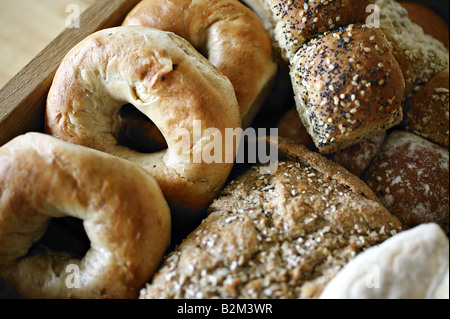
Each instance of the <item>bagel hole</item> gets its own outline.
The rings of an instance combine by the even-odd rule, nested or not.
[[[23,258],[37,254],[44,253],[47,248],[53,252],[62,252],[67,253],[74,258],[80,258],[84,257],[90,248],[90,241],[85,231],[82,220],[70,217],[66,217],[62,218],[55,218],[51,219],[45,232],[38,242],[35,243],[29,250],[28,254]]]
[[[127,147],[141,153],[152,153],[161,151],[168,148],[167,143],[162,133],[152,121],[144,114],[131,104],[126,104],[120,109],[118,117],[119,117],[120,129],[118,140],[119,145]]]

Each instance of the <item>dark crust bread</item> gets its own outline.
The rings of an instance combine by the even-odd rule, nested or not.
[[[395,131],[389,134],[382,148],[363,178],[390,212],[401,220],[405,228],[411,228],[424,223],[435,223],[439,225],[447,232],[449,227],[449,151],[421,137],[406,131]]]
[[[414,23],[420,25],[425,33],[433,37],[443,43],[446,48],[449,49],[449,28],[447,24],[439,15],[429,8],[419,3],[414,2],[410,1],[400,1],[400,3],[408,12],[409,19]]]
[[[400,222],[383,207],[367,185],[338,165],[313,152],[284,140],[279,140],[280,161],[278,169],[274,174],[262,175],[258,166],[253,167],[228,185],[209,209],[209,215],[197,229],[173,252],[169,255],[150,284],[141,291],[141,299],[201,298],[317,298],[325,286],[349,260],[367,248],[380,243],[401,230]]]
[[[441,72],[434,77],[423,87],[406,103],[407,107],[407,113],[405,123],[405,128],[448,149],[449,147],[449,85],[449,71],[448,69]]]

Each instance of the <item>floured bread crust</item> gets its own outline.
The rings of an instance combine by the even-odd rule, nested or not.
[[[390,212],[401,220],[405,228],[411,228],[423,223],[435,223],[440,225],[447,233],[449,228],[449,151],[413,133],[402,131],[395,131],[389,134],[377,156],[372,163],[363,178]]]

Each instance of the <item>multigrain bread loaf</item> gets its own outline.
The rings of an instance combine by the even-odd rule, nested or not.
[[[448,299],[449,241],[445,233],[435,224],[425,224],[403,232],[387,240],[378,246],[370,248],[358,256],[348,264],[344,268],[326,287],[320,298],[327,299]]]
[[[393,46],[393,53],[400,65],[405,79],[406,85],[404,95],[405,99],[410,98],[414,92],[429,81],[435,75],[444,70],[449,68],[449,53],[443,43],[429,35],[425,34],[424,30],[418,25],[412,22],[408,16],[408,11],[401,4],[394,0],[375,0],[375,4],[380,7],[380,25],[381,29]]]
[[[387,134],[384,131],[375,136],[350,147],[328,155],[327,158],[328,158],[345,168],[350,172],[357,176],[361,176],[365,171],[381,147]],[[288,139],[297,144],[302,145],[313,151],[317,151],[311,138],[307,132],[300,119],[297,110],[294,108],[286,113],[278,123],[279,136]]]
[[[449,148],[449,105],[450,101],[449,96],[449,71],[448,69],[441,72],[435,76],[424,86],[407,101],[405,109],[406,115],[405,124],[405,128],[446,148]]]
[[[401,230],[400,222],[383,207],[367,185],[338,165],[301,146],[296,146],[281,139],[279,145],[281,160],[277,171],[270,175],[262,175],[256,165],[229,184],[209,209],[209,215],[197,229],[173,252],[169,255],[149,285],[141,291],[140,298],[146,299],[165,298],[310,298],[318,297],[324,287],[348,261],[367,248],[380,243]]]
[[[415,134],[405,131],[394,131],[388,135],[382,147],[363,178],[379,198],[388,210],[402,221],[404,228],[410,228],[425,223],[438,223],[447,233],[449,229],[449,151]]]
[[[269,27],[276,49],[289,66],[296,106],[301,119],[319,152],[323,154],[333,153],[356,144],[398,124],[402,118],[401,101],[403,97],[405,84],[400,66],[392,54],[391,46],[381,30],[365,24],[368,17],[367,8],[373,1],[340,0],[336,1],[309,1],[254,0],[245,2],[264,18],[269,20],[264,24]]]

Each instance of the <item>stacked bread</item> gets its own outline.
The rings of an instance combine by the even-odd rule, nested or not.
[[[132,10],[121,26],[96,32],[74,47],[63,60],[53,80],[46,104],[46,133],[32,133],[17,137],[0,149],[0,276],[27,298],[327,298],[448,298],[448,213],[449,209],[448,102],[448,53],[445,46],[409,19],[405,8],[393,0],[288,0],[244,0],[261,18],[237,0],[144,0]],[[258,112],[270,103],[287,100],[276,93],[291,90],[293,108],[278,121],[280,137],[276,143],[269,137],[258,144],[278,150],[278,161],[269,175],[263,164],[235,166],[237,144],[230,151],[225,143],[211,152],[211,140],[224,142],[224,132],[258,125]],[[29,248],[41,239],[51,220],[68,216],[82,220],[91,247],[83,257],[41,249],[36,253]],[[265,99],[275,78],[276,63],[289,71],[288,90],[275,86],[269,99]],[[370,25],[367,8],[381,8],[380,28]],[[81,277],[67,277],[67,266],[80,270]],[[216,160],[208,161],[196,155],[204,153]],[[121,144],[122,136],[134,143]],[[421,287],[412,290],[411,279]],[[367,272],[367,266],[375,266],[374,272]]]

